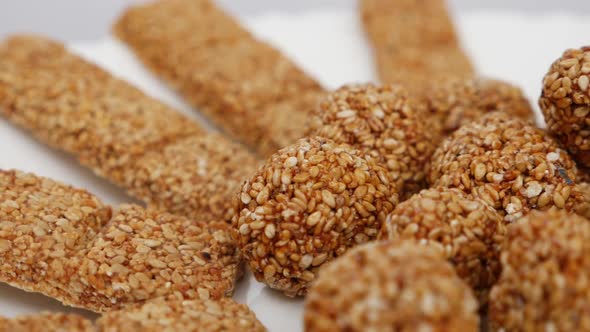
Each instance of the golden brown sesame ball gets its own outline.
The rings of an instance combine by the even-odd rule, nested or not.
[[[320,105],[316,115],[310,126],[312,133],[331,139],[338,143],[346,143],[364,152],[385,165],[395,180],[400,191],[408,197],[426,186],[425,179],[425,168],[436,146],[435,134],[425,126],[426,122],[421,114],[417,114],[416,108],[405,89],[398,85],[388,85],[380,87],[370,84],[345,86],[328,95]]]
[[[526,217],[509,226],[501,258],[503,270],[498,282],[490,291],[489,323],[494,331],[590,331],[590,220],[556,209],[546,211],[533,211]]]
[[[576,188],[576,167],[568,153],[560,148],[545,132],[523,121],[501,112],[496,112],[485,116],[480,120],[462,127],[446,139],[438,148],[433,157],[428,179],[433,185],[460,189],[483,200],[504,215],[506,221],[513,221],[521,217],[532,209],[547,209],[554,206],[571,211],[582,197]]]
[[[306,298],[304,320],[306,332],[321,332],[344,331],[348,332],[375,331],[428,331],[432,332],[455,331],[478,331],[477,302],[468,286],[459,278],[440,250],[431,246],[418,244],[412,241],[404,241],[398,242],[387,241],[372,243],[357,247],[326,266],[321,270],[318,278],[313,284]]]
[[[487,293],[498,277],[500,270],[499,255],[506,230],[502,217],[483,201],[477,198],[470,198],[463,192],[457,189],[440,188],[424,190],[405,201],[397,205],[393,212],[388,216],[379,234],[378,239],[397,241],[403,239],[416,239],[440,248],[455,268],[459,276],[465,280],[468,285],[472,287],[481,305],[485,305],[487,298]]]
[[[494,111],[503,111],[515,117],[526,120],[534,120],[534,113],[529,102],[524,95],[521,89],[506,82],[484,78],[471,78],[469,79],[449,79],[425,91],[423,98],[432,117],[433,125],[440,128],[444,135],[448,135],[463,125],[479,119],[482,116]]]
[[[339,145],[324,137],[303,138],[296,143],[275,153],[242,188],[237,201],[238,214],[233,217],[233,233],[246,260],[257,279],[289,296],[298,296],[306,293],[309,282],[313,280],[320,266],[345,252],[351,247],[375,239],[384,220],[398,202],[397,189],[386,169],[366,159],[361,152],[344,145]]]
[[[590,168],[590,47],[584,47],[580,49],[568,49],[559,59],[554,62],[545,77],[543,83],[543,88],[539,103],[550,132],[555,135],[577,160],[583,166]]]

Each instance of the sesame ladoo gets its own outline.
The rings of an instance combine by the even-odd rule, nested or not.
[[[459,275],[474,291],[481,306],[486,304],[489,290],[496,280],[501,270],[499,260],[500,252],[506,230],[502,216],[480,199],[470,198],[461,190],[444,188],[438,188],[424,190],[398,205],[388,217],[381,230],[378,238],[382,240],[400,241],[406,239],[418,240],[439,248],[453,265]]]
[[[549,131],[558,138],[580,164],[590,168],[590,47],[583,47],[578,49],[569,49],[558,59],[552,64],[543,81],[543,88],[539,103],[547,124]]]
[[[488,113],[496,111],[502,111],[524,120],[534,121],[534,113],[530,104],[524,95],[521,89],[506,82],[484,78],[474,78],[462,79],[450,78],[439,81],[420,92],[419,97],[424,104],[427,110],[432,116],[429,120],[430,125],[439,131],[445,136],[450,134],[461,126],[477,120]]]
[[[247,145],[261,155],[267,156],[303,137],[305,132],[305,118],[314,108],[323,91],[319,84],[277,49],[266,43],[257,39],[228,14],[208,0],[167,0],[138,5],[127,10],[119,19],[114,28],[115,34],[123,41],[128,44],[141,61],[156,74],[166,81],[219,127],[231,136]]]
[[[434,154],[429,174],[429,180],[432,185],[460,189],[481,199],[501,213],[507,222],[515,221],[533,209],[546,210],[553,206],[571,211],[583,200],[582,194],[576,186],[576,165],[567,152],[561,149],[558,144],[549,137],[547,133],[522,120],[514,118],[502,112],[494,112],[473,123],[465,125],[443,141]]]
[[[43,293],[68,305],[103,312],[128,304],[141,302],[160,296],[177,299],[200,299],[219,298],[231,294],[240,271],[238,251],[229,234],[229,225],[224,222],[208,222],[197,221],[132,205],[122,205],[113,213],[112,208],[104,205],[94,195],[48,179],[21,172],[0,170],[0,281],[28,291]]]
[[[438,82],[449,77],[456,77],[465,78],[473,76],[474,70],[467,55],[462,50],[452,21],[449,14],[444,0],[428,0],[424,1],[406,0],[362,0],[360,4],[360,13],[363,25],[375,54],[380,79],[384,83],[401,83],[408,87],[411,91],[420,93],[434,82]]]
[[[118,311],[114,311],[104,314],[96,323],[98,332],[116,331],[137,332],[182,331],[187,332],[264,332],[268,330],[260,323],[253,312],[245,305],[237,303],[231,299],[227,298],[216,300],[200,300],[180,301],[176,300],[168,301],[160,298],[141,305],[130,306]]]
[[[425,172],[427,163],[432,155],[436,146],[435,133],[427,128],[421,114],[417,112],[417,107],[409,97],[407,91],[399,85],[389,85],[380,87],[370,84],[345,86],[328,95],[321,103],[311,123],[310,130],[313,134],[331,139],[338,143],[344,143],[362,151],[387,167],[397,186],[404,197],[408,197],[426,186]]]
[[[22,315],[11,319],[0,317],[0,332],[44,332],[48,331],[71,332],[96,332],[96,331],[91,321],[80,316],[80,315],[44,312],[36,315]]]
[[[374,163],[357,150],[321,137],[313,137],[300,140],[295,144],[281,150],[268,159],[264,166],[245,183],[237,198],[237,212],[232,221],[234,236],[256,279],[290,296],[304,295],[319,269],[323,264],[343,254],[352,247],[375,239],[385,218],[398,202],[397,188],[385,168]]]
[[[27,130],[40,141],[71,154],[96,173],[125,188],[130,194],[159,209],[202,220],[220,220],[231,215],[231,198],[244,178],[255,170],[258,161],[245,148],[221,136],[208,134],[198,125],[173,109],[147,96],[134,87],[68,51],[62,44],[40,37],[15,36],[0,44],[0,114],[13,123]]]
[[[504,247],[501,255],[502,273],[498,282],[492,289],[490,296],[489,318],[492,331],[586,331],[590,330],[590,249],[590,221],[562,210],[552,209],[544,212],[533,211],[526,217],[509,226]]]
[[[388,241],[368,244],[355,248],[329,264],[321,270],[318,278],[313,284],[306,299],[304,318],[306,332],[346,331],[350,332],[373,331],[430,331],[434,332],[455,331],[479,331],[478,305],[470,289],[457,275],[440,250],[428,245],[420,245],[412,241],[397,242]]]

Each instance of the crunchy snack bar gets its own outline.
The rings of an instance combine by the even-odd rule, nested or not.
[[[296,121],[306,115],[313,109],[322,90],[318,83],[306,74],[276,49],[252,36],[233,18],[218,8],[210,0],[167,0],[132,7],[119,19],[114,29],[117,36],[128,44],[145,65],[164,79],[223,130],[263,155],[270,155],[280,148],[293,143],[304,135],[303,121]]]
[[[474,71],[469,59],[461,49],[453,24],[446,7],[444,0],[426,0],[422,1],[408,0],[362,0],[359,5],[364,28],[373,47],[380,77],[383,83],[399,83],[403,84],[413,91],[418,92],[438,81],[451,77],[469,77],[473,75]]]
[[[167,106],[145,95],[137,89],[69,52],[59,43],[42,38],[17,36],[9,39],[0,45],[0,113],[10,121],[28,130],[41,141],[72,154],[82,163],[113,182],[124,187],[133,195],[155,207],[201,220],[218,220],[228,215],[230,197],[238,190],[240,181],[255,170],[256,160],[242,147],[218,135],[209,136],[198,125]]]
[[[133,205],[121,205],[111,218],[111,209],[86,192],[47,179],[16,171],[0,171],[0,258],[0,281],[30,291],[39,292],[55,298],[69,305],[101,312],[158,297],[182,299],[216,299],[232,293],[236,279],[240,274],[239,253],[229,234],[229,225],[224,222],[203,222],[146,209]]]
[[[9,319],[0,317],[0,332],[44,332],[48,331],[63,332],[96,332],[96,331],[91,321],[80,316],[80,315],[44,312],[37,315],[24,315]]]

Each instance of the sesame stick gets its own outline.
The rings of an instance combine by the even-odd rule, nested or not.
[[[289,296],[300,296],[306,294],[309,283],[313,280],[323,264],[345,253],[349,248],[375,239],[385,218],[398,202],[398,193],[394,182],[385,168],[366,158],[361,152],[346,145],[340,145],[322,137],[313,137],[300,140],[295,144],[281,150],[268,159],[265,164],[244,184],[237,198],[236,214],[232,222],[232,233],[256,278],[270,287],[281,291]]]
[[[492,331],[586,331],[590,329],[590,316],[588,310],[590,306],[590,235],[590,221],[562,210],[552,209],[544,212],[533,211],[526,217],[509,226],[501,256],[502,273],[498,282],[492,289],[490,296],[489,318]]]
[[[154,207],[200,220],[220,220],[231,214],[231,196],[238,190],[240,181],[255,170],[258,161],[245,148],[220,136],[207,133],[195,123],[169,107],[145,95],[137,89],[68,51],[59,43],[40,37],[15,36],[0,44],[0,114],[13,123],[26,129],[40,141],[71,154],[96,173],[125,188],[129,193]]]
[[[582,166],[590,168],[590,55],[590,47],[583,47],[578,49],[569,49],[559,58],[551,66],[543,81],[543,88],[539,103],[549,130],[569,151]]]
[[[317,280],[313,284],[306,299],[304,316],[305,330],[309,332],[348,331],[352,332],[371,331],[478,331],[477,302],[468,286],[461,280],[439,250],[427,245],[422,245],[409,241],[388,241],[368,244],[354,248],[322,269]]]
[[[267,329],[258,321],[254,313],[245,305],[237,303],[231,299],[227,298],[216,300],[167,301],[159,298],[140,305],[130,306],[118,311],[114,311],[104,314],[97,322],[97,331],[113,331],[142,332],[178,331],[195,332],[201,331],[214,332],[263,332]]]
[[[437,188],[424,190],[398,205],[387,218],[377,238],[395,241],[406,239],[415,239],[439,248],[453,265],[459,275],[473,290],[479,301],[480,306],[485,306],[489,290],[498,278],[500,271],[499,254],[506,230],[502,216],[480,199],[469,197],[459,189]]]
[[[474,71],[469,59],[461,49],[452,21],[445,4],[445,0],[428,0],[424,1],[406,0],[362,0],[360,4],[360,13],[365,31],[374,50],[380,78],[383,83],[402,83],[412,91],[420,91],[436,82],[449,77],[459,77],[463,78],[472,76]]]
[[[115,34],[130,47],[144,64],[178,91],[191,103],[229,135],[249,146],[260,154],[266,156],[304,136],[303,122],[289,121],[292,114],[296,119],[306,115],[314,108],[317,101],[316,95],[321,95],[322,89],[317,82],[306,74],[284,55],[270,45],[256,39],[233,18],[208,0],[171,0],[153,2],[132,7],[123,14],[114,27]]]
[[[45,312],[35,315],[24,315],[9,319],[0,317],[0,332],[43,332],[48,331],[71,332],[94,332],[96,331],[91,321],[88,320],[78,315],[58,313]]]
[[[426,128],[422,113],[419,112],[414,100],[410,99],[405,89],[398,85],[391,85],[379,87],[371,84],[345,86],[328,95],[321,103],[310,126],[312,134],[331,139],[338,143],[344,143],[362,151],[387,167],[390,174],[393,178],[403,198],[408,197],[426,187],[425,173],[427,164],[436,147],[436,134]]]
[[[99,312],[104,312],[132,303],[139,303],[157,297],[176,299],[215,299],[232,294],[237,277],[241,274],[238,250],[229,233],[229,225],[225,222],[198,221],[133,205],[122,205],[112,213],[112,208],[102,205],[98,199],[87,192],[44,178],[16,171],[0,171],[0,277],[1,281],[28,291],[39,292],[59,300],[66,304]]]
[[[433,185],[460,189],[481,199],[501,213],[507,222],[515,221],[533,209],[546,210],[553,206],[571,211],[583,201],[583,197],[576,183],[576,167],[570,155],[564,150],[545,132],[524,121],[501,112],[495,112],[485,116],[479,120],[461,127],[444,141],[437,149],[433,157],[429,174],[429,181]]]

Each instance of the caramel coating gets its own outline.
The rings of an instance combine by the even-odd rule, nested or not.
[[[320,137],[304,138],[273,155],[243,186],[237,198],[237,213],[232,220],[233,234],[256,279],[291,296],[304,295],[310,282],[314,279],[319,268],[325,263],[345,253],[349,248],[375,239],[380,228],[388,213],[392,211],[398,200],[397,189],[386,169],[365,158],[359,151]]]
[[[590,331],[590,271],[590,221],[562,210],[552,209],[544,212],[534,211],[524,218],[509,226],[504,247],[501,255],[502,273],[498,282],[492,289],[490,296],[489,318],[492,331]]]
[[[539,103],[549,130],[564,145],[580,164],[586,167],[590,167],[590,58],[590,47],[583,47],[579,49],[569,49],[558,59],[552,64],[543,81],[543,88]]]
[[[426,166],[436,147],[435,133],[427,129],[422,115],[409,97],[405,89],[398,85],[391,85],[380,87],[370,84],[345,86],[328,95],[321,103],[311,124],[313,134],[331,139],[338,143],[344,143],[362,151],[387,167],[403,197],[408,197],[426,186],[425,174]]]
[[[583,200],[582,195],[576,185],[576,168],[574,162],[568,154],[543,131],[523,121],[501,112],[496,112],[487,115],[478,121],[462,127],[446,139],[438,148],[433,157],[429,177],[429,182],[435,186],[458,188],[483,200],[501,213],[508,222],[518,219],[533,209],[545,210],[553,206],[572,212]]]
[[[474,291],[477,296],[481,307],[486,304],[488,291],[497,279],[501,270],[499,260],[500,252],[506,230],[502,216],[480,199],[467,197],[465,193],[457,189],[437,188],[424,190],[398,205],[388,217],[382,228],[378,238],[384,240],[398,241],[404,239],[413,239],[428,243],[439,248],[453,265],[459,275]]]
[[[346,331],[350,332],[373,331],[430,331],[434,332],[453,331],[478,331],[477,303],[469,288],[457,275],[450,264],[446,261],[442,252],[433,247],[409,241],[388,241],[368,244],[355,248],[329,264],[321,270],[318,278],[313,284],[305,301],[305,331],[310,332]]]

